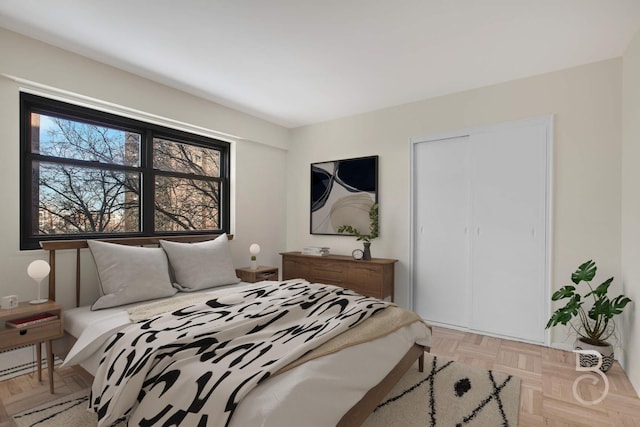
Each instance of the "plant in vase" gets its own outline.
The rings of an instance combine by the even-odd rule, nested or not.
[[[371,259],[370,245],[371,245],[370,241],[378,237],[379,233],[378,208],[378,204],[376,203],[371,206],[369,211],[370,227],[368,234],[363,234],[357,229],[349,225],[343,225],[338,228],[338,233],[348,233],[357,237],[356,241],[363,241],[364,253],[362,259],[367,260]]]
[[[589,349],[598,351],[603,357],[603,362],[600,368],[603,372],[607,372],[614,360],[613,348],[607,340],[615,333],[615,322],[613,317],[622,313],[623,308],[632,300],[622,294],[610,300],[608,290],[614,278],[609,278],[594,289],[590,282],[594,279],[597,269],[595,262],[589,260],[578,267],[571,277],[572,282],[577,286],[567,285],[555,292],[552,296],[553,301],[569,299],[565,306],[559,308],[553,313],[546,326],[548,328],[561,324],[568,325],[579,335],[573,347],[584,350]],[[592,357],[580,354],[580,365],[586,367],[595,366],[596,362]],[[583,295],[577,292],[576,287],[583,281],[588,288]],[[593,303],[588,310],[584,307],[584,303],[592,299]]]

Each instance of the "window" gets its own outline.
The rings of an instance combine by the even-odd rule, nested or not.
[[[97,238],[180,234],[229,231],[229,143],[28,94],[21,93],[21,249],[36,249],[41,240]]]

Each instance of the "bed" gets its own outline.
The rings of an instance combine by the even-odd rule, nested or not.
[[[283,350],[292,360],[273,372],[269,372],[246,393],[220,425],[241,426],[278,426],[297,425],[303,418],[306,425],[326,426],[330,425],[349,426],[360,425],[401,376],[418,360],[422,362],[424,351],[428,351],[431,337],[430,330],[416,315],[394,307],[381,309],[379,301],[361,300],[361,307],[368,306],[372,313],[355,326],[324,341],[312,351],[305,349],[289,356],[290,349]],[[358,298],[349,292],[326,285],[317,285],[298,280],[275,282],[218,284],[213,287],[189,287],[150,301],[144,300],[104,307],[80,307],[80,250],[90,245],[95,258],[95,242],[79,241],[42,242],[42,248],[48,250],[52,270],[49,281],[49,299],[55,299],[56,250],[76,250],[76,307],[65,311],[66,341],[74,345],[58,351],[65,356],[65,365],[79,365],[95,376],[92,400],[114,384],[107,384],[108,371],[107,360],[113,346],[114,337],[148,322],[157,322],[156,317],[186,313],[175,307],[181,306],[196,307],[200,304],[232,300],[258,293],[274,295],[273,301],[283,300],[273,292],[319,293],[334,298]],[[161,242],[156,238],[111,239],[100,243],[138,247],[174,245],[165,253],[171,261],[171,251],[177,248],[182,259],[193,259],[192,254],[185,255],[182,251],[223,241],[228,245],[228,237],[215,235],[169,237]],[[129,415],[132,420],[148,418],[143,403],[136,403],[135,412]],[[150,310],[152,315],[134,324],[131,317]],[[170,262],[173,273],[171,282],[181,283],[176,279],[181,272]],[[163,398],[174,403],[181,396],[167,397]],[[186,315],[204,315],[194,309]],[[134,393],[137,397],[139,391],[133,389],[121,394]],[[169,311],[158,315],[166,303]],[[382,315],[398,317],[393,322]],[[193,417],[181,425],[191,425]],[[209,425],[218,425],[220,421],[210,421]],[[150,398],[146,401],[163,401]],[[107,305],[113,302],[107,298]]]

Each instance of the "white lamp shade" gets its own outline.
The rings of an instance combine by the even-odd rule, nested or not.
[[[49,275],[50,271],[50,266],[47,261],[41,260],[35,260],[28,265],[27,272],[28,276],[34,280],[37,284],[37,294],[38,298],[29,302],[32,304],[41,304],[49,301],[45,298],[41,298],[41,287],[40,285],[43,279]]]
[[[35,260],[28,265],[27,272],[28,276],[34,280],[39,282],[43,280],[50,272],[50,266],[47,261],[41,260]]]
[[[259,254],[261,249],[259,245],[256,243],[254,243],[250,245],[249,250],[251,254],[255,256],[255,255]]]

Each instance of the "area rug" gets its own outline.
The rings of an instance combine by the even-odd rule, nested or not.
[[[37,369],[36,365],[37,359],[35,355],[35,345],[29,345],[1,352],[0,353],[0,381],[6,380],[14,377],[35,372]],[[43,345],[42,356],[42,366],[47,367],[46,354]],[[53,363],[58,364],[62,362],[59,358],[56,357]]]
[[[93,413],[87,411],[87,403],[89,390],[82,390],[68,395],[13,416],[13,419],[18,427],[36,426],[43,427],[88,427],[97,425],[97,416]]]
[[[463,364],[425,355],[425,368],[423,373],[419,373],[416,365],[407,372],[387,397],[365,421],[363,427],[423,427],[427,426],[448,427],[466,426],[517,427],[520,390],[520,379],[505,374],[473,368]],[[83,390],[13,416],[18,427],[34,426],[43,427],[94,427],[97,423],[96,415],[87,411],[88,390]]]
[[[520,395],[520,379],[503,373],[484,370],[425,354],[424,373],[419,373],[416,364],[411,368],[383,401],[367,419],[362,427],[386,427],[391,426],[414,427],[455,427],[459,426],[496,427],[517,427]]]

